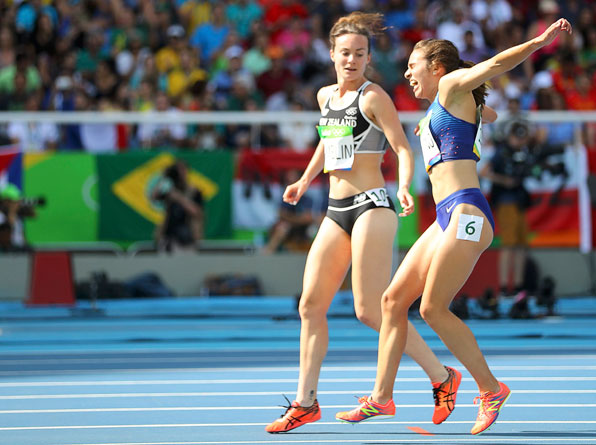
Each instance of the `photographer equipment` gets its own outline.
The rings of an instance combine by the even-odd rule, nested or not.
[[[492,288],[487,288],[483,294],[483,295],[478,298],[478,304],[480,307],[490,319],[496,319],[500,318],[499,307],[499,301]]]
[[[160,229],[160,235],[158,240],[169,253],[175,246],[184,247],[194,247],[202,235],[202,212],[204,204],[203,196],[198,189],[189,184],[187,176],[188,167],[184,161],[178,160],[166,168],[155,184],[151,193],[152,204],[165,211],[163,225]]]
[[[24,208],[42,207],[46,205],[47,200],[44,196],[32,197],[29,198],[23,197],[21,192],[19,188],[12,184],[9,184],[0,190],[0,199],[14,201],[19,201],[21,207],[20,211]]]
[[[527,208],[534,204],[528,191],[524,186],[524,179],[529,178],[534,178],[539,181],[546,173],[558,179],[559,183],[550,197],[550,205],[556,204],[569,176],[563,161],[557,158],[563,155],[565,151],[565,147],[561,145],[541,145],[536,143],[533,138],[528,124],[524,122],[514,122],[508,127],[506,136],[499,144],[499,154],[495,157],[494,168],[495,172],[511,177],[515,180],[515,186],[509,188],[495,183],[490,193],[496,203],[501,195],[516,196],[518,201],[523,207]]]
[[[26,206],[35,207],[37,206],[42,207],[46,205],[47,201],[45,197],[41,196],[38,197],[24,198],[21,201],[22,205]]]
[[[537,298],[537,304],[546,308],[547,311],[545,315],[550,316],[555,315],[554,307],[556,302],[555,291],[556,284],[552,276],[545,276],[541,281],[538,289]]]

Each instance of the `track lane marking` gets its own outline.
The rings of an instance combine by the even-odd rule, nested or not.
[[[434,436],[434,434],[422,428],[414,426],[408,426],[407,428],[412,431],[418,434],[420,434],[424,436]]]
[[[166,428],[207,427],[262,427],[267,425],[267,423],[190,423],[186,424],[133,424],[111,425],[68,425],[13,427],[0,427],[0,431],[50,430],[103,429]],[[528,425],[539,424],[596,424],[596,420],[576,421],[578,420],[564,421],[554,421],[550,420],[538,421],[515,421],[499,420],[499,424],[524,424]],[[412,421],[379,421],[374,422],[378,425],[403,425],[412,424]],[[456,424],[469,425],[475,423],[472,421],[449,421],[450,424]],[[318,421],[316,425],[342,425],[338,422],[322,422]],[[428,424],[433,425],[433,422],[417,422],[420,424]],[[494,438],[489,440],[494,444]],[[573,439],[577,444],[577,437]],[[588,438],[582,437],[582,441]],[[224,444],[229,442],[220,442]],[[527,438],[523,439],[527,442]]]

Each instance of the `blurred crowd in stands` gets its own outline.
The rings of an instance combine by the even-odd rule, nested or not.
[[[434,37],[449,39],[460,49],[463,59],[477,62],[538,34],[559,17],[570,20],[575,31],[536,53],[530,60],[492,83],[488,104],[498,110],[506,110],[513,98],[520,110],[596,110],[596,2],[589,0],[529,0],[521,2],[502,0],[74,0],[4,0],[0,7],[0,111],[160,111],[174,114],[187,111],[317,110],[316,93],[321,86],[336,82],[329,56],[328,30],[337,18],[354,10],[385,13],[387,32],[375,40],[369,77],[383,86],[392,96],[398,110],[415,111],[426,106],[414,98],[403,76],[412,46],[420,39]],[[316,144],[315,126],[283,123],[265,126],[256,135],[245,125],[212,126],[149,124],[34,124],[14,122],[3,125],[0,135],[4,142],[19,142],[24,150],[84,150],[92,153],[170,147],[193,150],[222,148],[285,147],[304,150]],[[589,126],[584,133],[587,145],[593,145],[596,138]]]

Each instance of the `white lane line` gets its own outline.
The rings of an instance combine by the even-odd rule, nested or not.
[[[70,350],[24,350],[16,352],[6,350],[0,360],[12,360],[17,361],[21,360],[25,363],[29,360],[38,360],[38,358],[24,360],[23,356],[32,356],[41,355],[49,357],[53,355],[75,355],[79,357],[100,357],[87,359],[60,357],[55,357],[52,361],[79,360],[94,360],[94,362],[102,363],[110,359],[119,360],[115,357],[101,357],[101,354],[123,355],[126,362],[139,360],[152,359],[152,357],[134,357],[137,355],[151,353],[155,354],[155,349],[138,349],[131,350]],[[571,360],[593,363],[596,358],[596,354],[583,353],[581,354],[533,354],[522,358],[527,361],[542,361],[546,360],[552,363],[560,362],[565,363]],[[222,367],[204,368],[196,368],[196,372],[230,371],[243,372],[249,370],[263,371],[272,370],[299,370],[298,366],[263,366],[244,369]],[[183,349],[179,348],[169,348],[153,356],[153,360],[171,360],[170,353],[189,354],[189,358],[198,352],[196,348]],[[353,364],[349,366],[329,364],[323,366],[321,370],[339,370],[343,369],[366,370],[376,370],[375,366],[365,366]],[[213,361],[215,357],[223,361],[243,359],[254,360],[254,354],[248,356],[247,349],[230,352],[243,353],[243,357],[217,357],[211,356],[194,358]],[[485,357],[496,360],[511,360],[519,362],[521,356],[513,354],[485,354]],[[355,361],[353,356],[345,356],[333,355],[334,359],[344,359],[349,363]],[[419,366],[403,364],[400,369],[420,370]],[[495,367],[515,368],[515,365],[491,365],[491,368]],[[9,358],[16,354],[20,358]],[[540,365],[534,367],[539,369]],[[296,349],[296,354],[300,352]]]
[[[9,359],[0,357],[0,365],[41,365],[50,363],[71,364],[82,364],[131,363],[155,363],[156,357],[144,357],[122,358],[109,357],[103,358],[67,358],[23,359]],[[592,371],[596,370],[596,365],[491,365],[490,368],[497,371]],[[251,372],[259,373],[266,372],[297,372],[301,369],[297,366],[263,366],[240,369],[230,368],[190,368],[202,373],[217,372],[240,372],[244,373]],[[330,365],[321,367],[321,372],[376,372],[376,366],[336,366]],[[213,362],[213,357],[206,358],[192,357],[157,357],[162,360],[166,360],[170,363],[202,361],[207,359]],[[422,369],[417,366],[403,365],[399,367],[399,372],[414,372],[421,373]],[[160,370],[169,370],[173,368],[160,368]],[[596,356],[592,356],[591,363],[595,360]],[[459,366],[453,362],[452,366]]]
[[[181,397],[236,396],[240,397],[244,396],[267,395],[278,396],[283,393],[292,393],[294,390],[288,391],[258,392],[181,392],[117,393],[92,393],[70,394],[31,394],[1,395],[0,400],[52,399],[72,399],[95,398],[122,398],[163,397]],[[596,390],[586,389],[571,389],[567,390],[561,389],[540,389],[528,390],[522,389],[513,391],[514,393],[527,394],[595,394]],[[351,390],[331,391],[318,391],[319,394],[332,395],[352,395],[369,392],[371,388],[358,390],[356,389]],[[428,390],[396,390],[395,394],[425,394],[429,392]],[[459,394],[477,394],[477,390],[460,390]]]
[[[227,383],[280,383],[295,382],[295,379],[221,379],[217,380],[195,379],[168,379],[138,380],[112,380],[90,381],[50,381],[28,382],[0,382],[0,387],[53,386],[98,386],[121,385],[165,385],[188,384],[211,384],[219,381]],[[491,366],[491,370],[502,371],[541,371],[542,377],[524,377],[530,379],[565,379],[568,377],[543,377],[544,372],[563,370],[589,371],[596,370],[596,366]],[[349,372],[376,371],[376,367],[342,367],[340,368],[322,369],[323,373],[328,372]],[[320,382],[352,382],[363,381],[370,382],[373,377],[357,379],[339,379],[321,378]],[[259,368],[258,372],[278,372],[282,371],[299,372],[299,368]],[[419,367],[400,367],[399,372],[416,372],[423,373]],[[401,381],[425,381],[427,378],[413,378],[397,377]],[[242,371],[244,373],[255,371],[251,369]],[[224,372],[225,368],[220,370],[211,372]]]
[[[142,424],[116,425],[63,425],[41,426],[22,426],[0,427],[0,431],[31,430],[88,429],[99,428],[97,429],[120,428],[177,428],[198,427],[202,428],[209,427],[227,427],[266,426],[268,423],[166,423],[158,424],[154,423]],[[525,424],[529,425],[548,424],[561,424],[568,425],[572,424],[591,425],[596,424],[596,420],[499,420],[499,424]],[[383,421],[382,421],[376,421],[374,425],[433,425],[432,422]],[[469,425],[474,423],[473,421],[453,420],[449,424],[456,424]],[[316,425],[342,425],[338,421],[332,422],[323,422],[319,421]]]
[[[270,346],[258,349],[234,348],[227,348],[220,345],[216,348],[201,348],[198,344],[191,348],[170,348],[158,350],[162,353],[187,353],[191,354],[199,352],[214,354],[209,356],[196,358],[196,361],[243,362],[272,362],[279,363],[281,359],[288,361],[297,359],[299,355],[299,348],[277,348]],[[588,357],[594,357],[594,346],[567,345],[558,345],[558,349],[569,348],[582,351],[582,353],[565,355],[537,353],[537,349],[551,351],[553,346],[519,346],[511,349],[518,351],[530,351],[528,355],[495,353],[493,347],[483,346],[483,353],[487,359],[501,359],[519,360],[521,356],[525,360],[538,360],[584,359]],[[120,354],[134,361],[133,354],[155,354],[155,348],[137,348],[133,350],[101,349],[98,345],[93,352],[88,349],[31,349],[5,352],[4,357],[12,355],[41,355],[48,356],[52,354],[59,355],[68,354],[72,355],[95,356],[106,354]],[[341,355],[335,354],[329,359],[351,362],[359,362],[353,355],[354,345],[344,347],[333,347],[329,350],[345,353],[353,352],[351,354]],[[294,356],[262,356],[258,354],[275,351],[294,354]],[[376,341],[372,347],[358,347],[359,352],[366,352],[375,354],[377,350]],[[240,356],[232,356],[220,357],[221,353],[238,354]],[[442,344],[437,346],[442,351],[447,351]],[[161,357],[156,354],[156,360],[168,359]],[[497,347],[498,351],[505,348]]]
[[[239,410],[243,411],[252,410],[280,410],[280,406],[218,406],[216,407],[159,407],[147,408],[143,407],[133,408],[92,408],[70,409],[43,409],[21,410],[0,410],[0,414],[36,414],[59,413],[81,413],[104,412],[150,412],[173,411],[228,411]],[[591,408],[596,407],[596,404],[518,404],[508,403],[506,407],[511,408]],[[428,409],[432,404],[395,404],[399,408],[417,408]],[[344,409],[354,407],[351,405],[321,405],[321,408],[330,409]],[[457,404],[458,408],[477,408],[477,405],[471,404]]]
[[[107,354],[116,355],[131,356],[150,353],[155,355],[156,351],[154,346],[135,345],[134,349],[124,349],[112,347],[104,347],[98,345],[91,350],[85,347],[59,348],[61,347],[51,348],[47,347],[41,348],[20,348],[7,350],[5,356],[16,355],[29,355],[72,354],[87,356],[94,356]],[[257,354],[265,352],[278,351],[286,353],[299,353],[299,347],[277,347],[271,344],[260,348],[247,349],[246,345],[239,347],[224,347],[220,344],[215,347],[205,347],[201,348],[201,344],[196,343],[189,346],[173,346],[158,349],[160,353],[189,353],[194,354],[198,352],[211,353],[215,356],[223,352],[233,354],[241,354],[248,358],[247,351]],[[587,351],[583,352],[566,353],[563,349],[562,354],[542,353],[523,357],[523,359],[530,359],[536,357],[540,359],[559,359],[563,357],[570,359],[582,359],[588,356],[595,356],[592,346],[584,346],[580,348]],[[491,352],[491,347],[483,346],[483,353],[486,349],[485,357],[491,357],[513,359],[520,360],[520,355],[516,353]],[[370,338],[372,346],[365,344],[358,345],[359,351],[373,352],[377,351],[377,342]],[[354,345],[347,346],[331,345],[330,350],[340,352],[354,352]],[[547,345],[538,347],[522,347],[508,348],[516,351],[525,350],[529,348],[536,352],[540,349],[552,351],[552,347]],[[345,355],[346,358],[354,361],[354,355]],[[576,350],[581,349],[576,345],[570,345]],[[437,346],[443,348],[443,344],[437,341]],[[265,357],[271,360],[276,360],[276,357]],[[557,345],[561,349],[565,346]],[[441,350],[447,351],[447,348]]]
[[[57,363],[64,364],[88,364],[153,363],[165,360],[169,363],[187,363],[209,361],[213,361],[214,357],[195,357],[191,356],[185,357],[127,357],[119,358],[115,357],[97,358],[52,358],[16,359],[0,357],[0,365],[34,365],[53,364]],[[509,371],[524,371],[550,369],[551,370],[596,370],[596,365],[552,365],[548,366],[516,365],[491,365],[491,369]],[[340,372],[363,371],[376,371],[376,366],[337,366],[329,365],[322,368],[322,372],[329,371]],[[244,369],[241,372],[294,371],[299,371],[299,366],[272,367],[263,367]],[[400,371],[415,372],[421,372],[420,368],[416,366],[400,366]],[[208,369],[202,368],[202,372],[221,371],[234,371],[234,369],[224,368],[212,368]],[[237,360],[237,358],[229,357],[224,357],[221,361]]]
[[[278,396],[281,394],[290,394],[294,392],[295,388],[272,391],[220,391],[198,392],[185,392],[181,393],[177,392],[163,393],[131,393],[140,396],[170,396],[174,397],[195,396],[239,397],[252,396]],[[517,394],[596,394],[596,389],[521,389],[517,388],[513,391]],[[325,395],[352,395],[369,392],[370,388],[365,389],[335,390],[325,390],[317,391],[318,394]],[[413,390],[396,389],[393,394],[429,394],[429,389],[411,389]],[[477,394],[478,390],[459,389],[457,394]],[[8,395],[0,396],[0,399],[4,397],[37,397],[38,395],[26,394],[28,395]],[[58,386],[88,386],[86,385],[55,385]],[[102,396],[111,396],[112,394],[97,393]],[[50,394],[54,397],[60,397],[63,395],[57,394]],[[36,384],[32,387],[45,386],[53,386],[51,385],[38,385]],[[78,394],[78,396],[84,396],[90,394]],[[26,387],[31,385],[17,385]],[[71,396],[71,393],[66,396]]]
[[[189,373],[202,373],[219,372],[240,373],[244,374],[255,371],[269,372],[290,371],[298,371],[298,367],[273,367],[249,368],[238,366],[236,367],[224,368],[220,367],[214,368],[152,368],[120,368],[116,369],[110,368],[105,369],[105,371],[124,374],[129,373],[148,372]],[[93,374],[97,373],[97,369],[90,369],[70,368],[68,369],[56,369],[26,370],[0,371],[0,376],[17,376],[52,375],[57,374],[62,375],[66,373],[78,375]],[[214,361],[225,362],[229,361],[240,364],[243,360],[239,360],[209,359],[210,362]],[[587,371],[593,370],[591,366],[580,367],[577,369],[582,369]],[[360,370],[368,371],[367,370],[373,371],[377,368],[371,367],[367,367]],[[551,362],[564,356],[557,356],[556,358],[548,357],[548,358]],[[350,362],[354,357],[345,357],[341,359]],[[167,360],[167,358],[156,358],[152,362]],[[535,359],[540,356],[530,356],[523,359]],[[596,361],[596,356],[591,356],[590,362]],[[61,363],[62,359],[56,359],[54,363]],[[541,366],[537,366],[533,369],[540,370]],[[491,365],[491,369],[500,369]],[[101,359],[97,363],[105,363]],[[560,370],[565,370],[565,367],[561,367]],[[324,370],[335,371],[329,368]],[[546,356],[541,358],[546,360]],[[258,360],[261,361],[270,361],[268,360]],[[507,358],[513,359],[511,356]],[[254,359],[249,360],[254,362]]]
[[[220,444],[227,445],[235,445],[278,444],[303,444],[352,443],[358,443],[362,444],[363,440],[355,440],[294,440],[274,441],[236,441],[214,442],[166,442],[136,443],[98,444],[72,444],[75,445],[216,445]],[[397,439],[389,439],[383,440],[367,439],[365,444],[378,444],[380,445],[390,443],[400,444],[423,443],[494,443],[494,439],[485,439],[480,438],[476,439],[413,439],[409,440]],[[551,440],[547,438],[534,438],[531,440],[540,443],[558,443],[575,442],[577,439],[565,438],[559,438]],[[526,439],[521,439],[508,438],[504,439],[499,439],[499,443],[528,443]],[[591,443],[596,442],[596,439],[588,439],[583,443]]]
[[[54,430],[67,429],[71,430],[82,429],[113,429],[136,428],[176,428],[199,427],[248,427],[252,426],[259,427],[266,426],[268,423],[190,423],[186,424],[132,424],[110,425],[65,425],[43,426],[11,427],[0,427],[0,431],[46,430]],[[539,421],[530,420],[526,421],[517,420],[513,421],[499,420],[499,424],[525,424],[529,425],[536,424],[571,424],[575,425],[590,424],[596,424],[596,420],[553,421],[549,420]],[[417,425],[428,424],[432,425],[432,422],[384,421],[376,421],[375,425]],[[473,421],[450,421],[449,424],[464,424],[468,425],[473,423]],[[339,425],[338,421],[332,422],[322,422],[318,421],[316,425]],[[582,441],[587,438],[582,437]],[[529,439],[525,438],[526,442]]]
[[[261,392],[257,391],[251,392],[214,392],[158,393],[141,393],[113,394],[69,394],[65,395],[61,394],[39,395],[20,395],[0,396],[0,399],[11,400],[24,399],[50,398],[54,399],[69,398],[96,398],[141,397],[237,397],[260,396],[271,396],[278,397],[282,394],[290,394],[294,392],[295,388],[284,391],[275,391]],[[584,389],[579,390],[575,389],[541,389],[531,390],[515,389],[514,394],[596,394],[596,390]],[[364,389],[328,391],[318,391],[317,393],[321,395],[349,395],[364,394],[370,391],[370,388]],[[396,394],[429,394],[429,389],[423,390],[397,390],[393,392]],[[466,390],[460,389],[457,394],[478,394],[477,390]]]
[[[263,379],[201,379],[179,380],[154,380],[122,381],[124,380],[103,381],[51,382],[52,381],[40,382],[6,382],[0,383],[0,387],[54,386],[86,386],[155,385],[174,384],[216,385],[220,384],[224,385],[239,384],[243,385],[256,384],[296,383],[297,378],[274,379],[267,378]],[[596,376],[545,376],[543,372],[541,376],[510,376],[502,378],[508,382],[519,381],[519,382],[530,381],[596,381]],[[374,377],[368,378],[323,378],[319,379],[319,383],[370,383],[375,381]],[[428,377],[398,377],[397,382],[428,382]],[[461,380],[464,381],[473,382],[474,380],[470,377],[466,377]]]
[[[284,440],[280,441],[276,440],[260,441],[244,441],[202,442],[137,442],[115,443],[75,444],[70,445],[221,445],[231,445],[282,444],[317,444],[338,443],[342,444],[353,443],[379,444],[380,445],[390,443],[402,444],[423,443],[488,443],[495,444],[494,439],[490,438],[442,438],[418,439],[366,439],[366,441],[353,439],[344,439],[338,440],[329,439],[323,440]],[[531,442],[559,443],[577,443],[577,438],[539,438],[533,437]],[[517,443],[528,444],[528,438],[519,439],[517,438],[499,438],[499,443]],[[596,442],[596,438],[582,438],[582,443],[592,443]]]

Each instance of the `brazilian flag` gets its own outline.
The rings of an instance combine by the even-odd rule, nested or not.
[[[160,203],[150,200],[151,192],[163,171],[178,159],[185,161],[189,168],[189,182],[202,192],[205,202],[205,238],[231,238],[231,186],[233,171],[233,159],[231,153],[222,151],[193,153],[179,152],[134,152],[97,156],[99,211],[98,233],[100,240],[106,240],[126,242],[151,240],[156,226],[163,221],[164,213]]]

